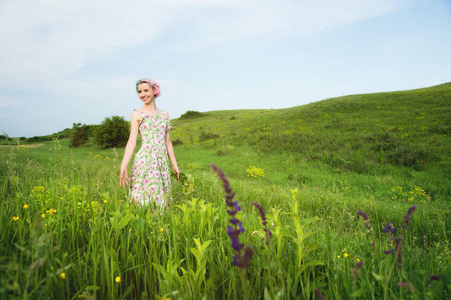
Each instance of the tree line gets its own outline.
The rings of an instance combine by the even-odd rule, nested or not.
[[[114,116],[110,117],[106,117],[100,125],[89,125],[78,123],[73,123],[73,132],[71,136],[71,147],[78,147],[86,143],[92,138],[92,141],[97,145],[104,148],[109,148],[125,146],[128,139],[130,128],[129,122],[124,119],[124,117]]]

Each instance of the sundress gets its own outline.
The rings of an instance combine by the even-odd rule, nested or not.
[[[167,111],[162,111],[158,114],[154,115],[145,114],[143,111],[134,109],[140,113],[142,120],[138,127],[142,138],[142,145],[135,156],[131,172],[130,193],[131,200],[137,204],[146,205],[152,204],[160,208],[166,208],[171,200],[170,194],[171,186],[168,157],[165,141],[165,134],[170,131],[171,125]]]

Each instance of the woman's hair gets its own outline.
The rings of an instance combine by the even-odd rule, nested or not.
[[[154,89],[155,93],[155,98],[157,98],[160,94],[160,87],[158,83],[148,78],[143,78],[137,81],[136,82],[136,90],[138,93],[138,85],[143,83],[147,83]]]

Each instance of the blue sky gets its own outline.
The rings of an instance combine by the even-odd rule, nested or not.
[[[232,109],[286,108],[344,95],[413,89],[431,86],[451,81],[451,0],[279,0],[194,0],[84,1],[38,0],[31,2],[11,0],[1,0],[0,5],[0,129],[12,137],[46,135],[71,127],[73,123],[99,124],[106,116],[119,115],[129,119],[133,108],[142,107],[133,83],[141,77],[150,77],[161,84],[161,97],[157,99],[157,106],[168,111],[172,119],[189,110],[206,111]]]

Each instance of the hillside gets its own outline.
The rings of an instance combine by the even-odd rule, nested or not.
[[[445,171],[450,171],[451,95],[451,83],[428,88],[397,92],[355,95],[329,99],[302,106],[277,110],[247,110],[206,112],[203,117],[192,120],[173,119],[174,128],[171,134],[173,139],[188,145],[200,144],[205,146],[213,143],[221,145],[250,145],[266,153],[278,153],[293,152],[300,153],[310,159],[319,159],[334,167],[357,172],[370,172],[374,166],[387,163],[409,167],[421,170],[434,165]]]
[[[175,144],[182,144],[177,152],[192,152],[192,145],[200,149],[211,149],[210,154],[216,156],[215,160],[230,165],[230,160],[241,159],[245,164],[247,155],[235,148],[244,147],[247,152],[254,152],[260,157],[280,156],[292,158],[287,164],[274,166],[282,173],[291,170],[291,174],[283,179],[300,178],[297,182],[305,182],[305,172],[292,166],[301,162],[313,163],[332,172],[355,172],[368,175],[391,173],[391,167],[406,174],[408,178],[427,170],[435,176],[439,176],[442,183],[441,187],[431,183],[429,189],[432,194],[436,192],[445,197],[451,196],[449,187],[451,167],[451,82],[433,87],[404,91],[346,96],[324,100],[306,105],[286,109],[213,111],[204,113],[201,118],[186,120],[174,119],[171,136]],[[183,159],[191,160],[188,153]],[[283,182],[282,177],[278,183]]]

